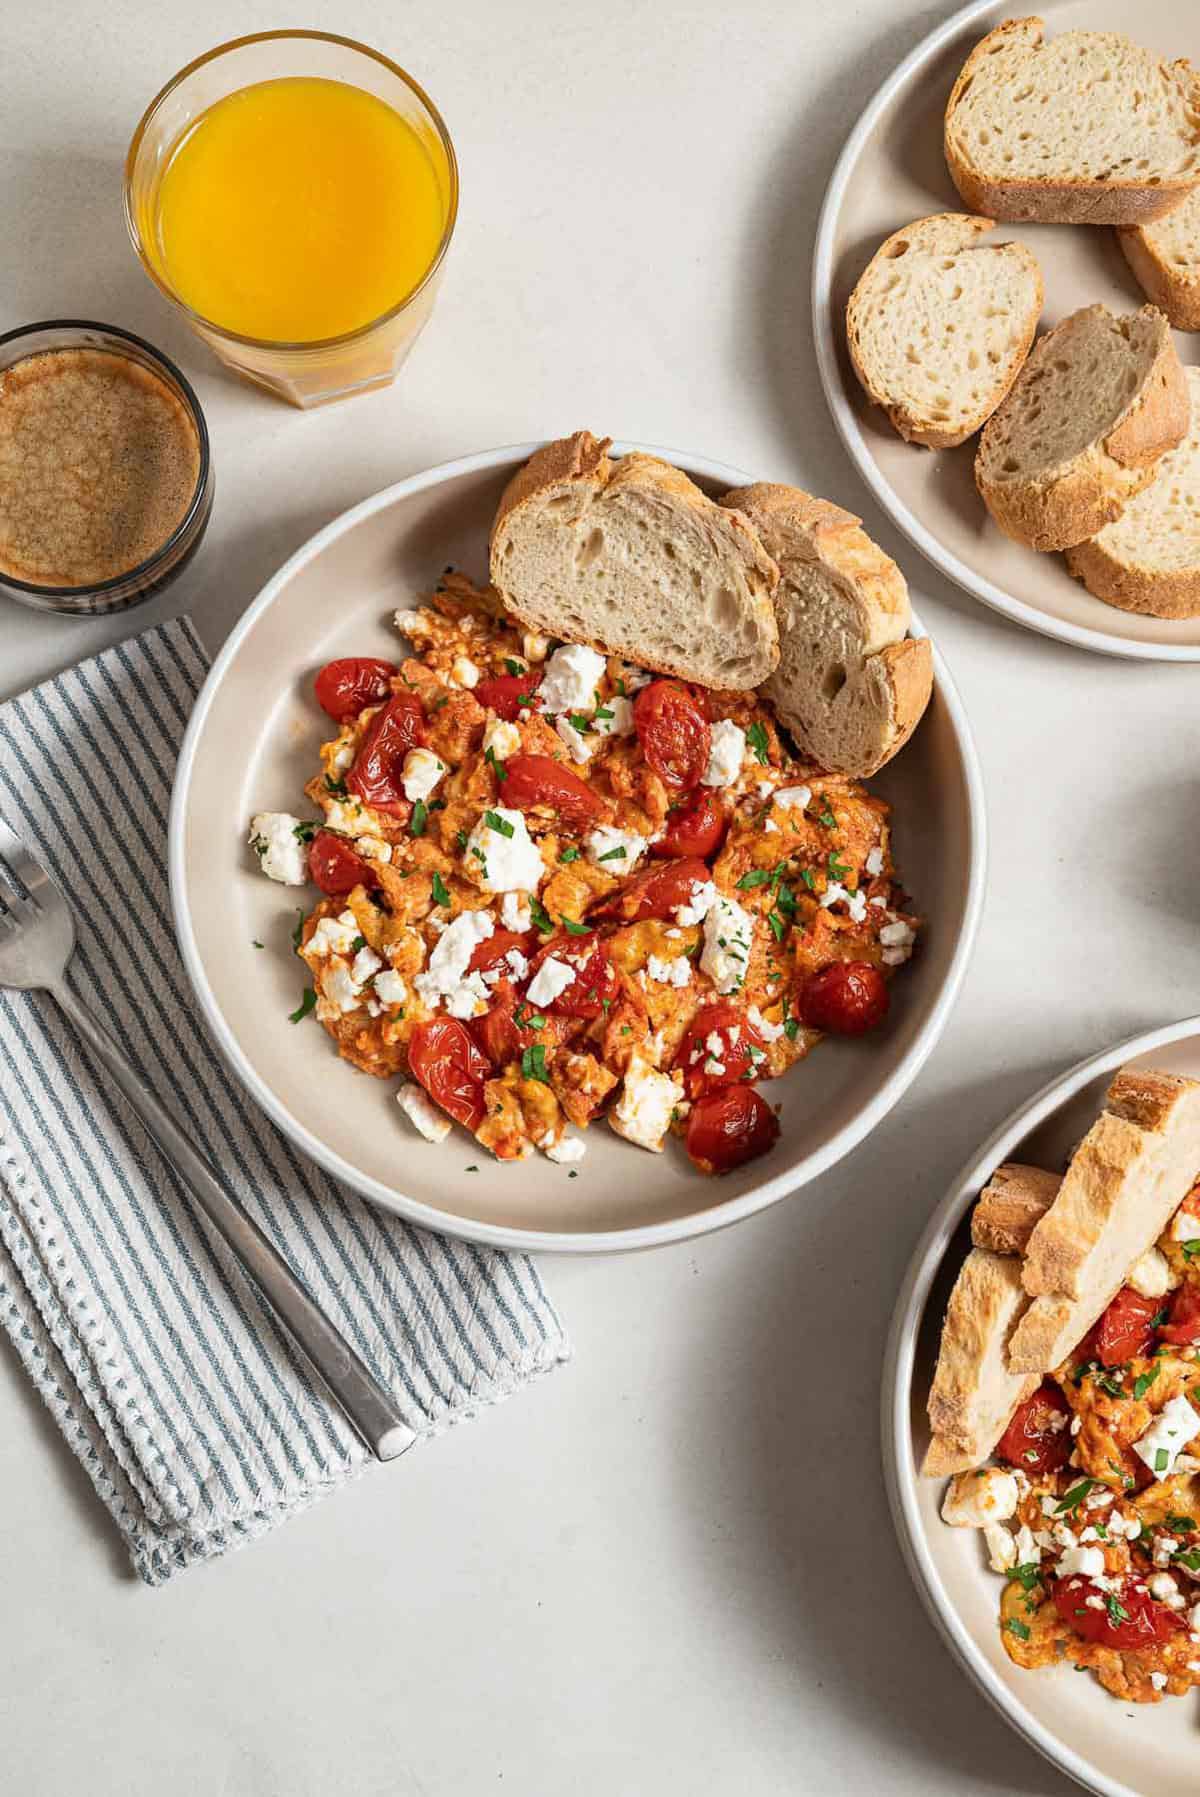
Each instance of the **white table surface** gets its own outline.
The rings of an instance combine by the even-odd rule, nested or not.
[[[1196,671],[1085,656],[1012,628],[940,582],[881,522],[836,440],[816,381],[807,298],[815,213],[843,136],[888,68],[947,10],[902,0],[609,0],[601,9],[548,0],[311,1],[301,20],[375,42],[411,68],[444,108],[462,158],[463,206],[438,312],[396,388],[306,416],[227,380],[174,320],[133,261],[120,216],[120,174],[127,139],[149,95],[180,64],[222,38],[283,22],[275,4],[83,3],[6,8],[0,129],[1,329],[50,315],[85,315],[140,330],[182,362],[207,407],[217,466],[217,507],[203,552],[178,586],[153,604],[105,623],[48,618],[0,602],[0,692],[11,692],[160,617],[187,608],[213,650],[269,573],[322,522],[391,480],[461,452],[581,427],[696,449],[843,501],[898,555],[965,696],[987,779],[992,845],[989,899],[974,966],[943,1042],[895,1115],[834,1174],[736,1231],[640,1257],[543,1267],[576,1341],[575,1362],[511,1403],[318,1506],[256,1546],[152,1593],[133,1581],[101,1508],[3,1342],[0,1348],[0,1789],[6,1797],[210,1797],[447,1797],[499,1790],[535,1797],[727,1792],[1061,1793],[1071,1788],[998,1721],[954,1665],[919,1608],[893,1540],[877,1464],[878,1369],[892,1297],[924,1216],[979,1138],[1044,1079],[1106,1042],[1199,1008]]]

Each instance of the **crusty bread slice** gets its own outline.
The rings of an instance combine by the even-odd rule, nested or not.
[[[898,566],[863,533],[858,518],[836,506],[790,486],[761,483],[725,494],[720,503],[745,515],[781,571],[775,601],[780,640],[780,662],[763,689],[800,748],[826,770],[863,777],[873,774],[903,746],[923,714],[932,690],[932,654],[928,639],[905,637],[911,617],[906,584]]]
[[[1200,614],[1200,367],[1185,369],[1191,404],[1191,428],[1181,444],[1161,458],[1152,484],[1131,500],[1120,516],[1093,539],[1066,550],[1067,567],[1097,597],[1125,610],[1166,618],[1192,617]]]
[[[958,212],[924,218],[892,234],[878,249],[853,290],[845,315],[848,344],[856,374],[866,391],[905,440],[935,448],[955,447],[977,431],[1004,397],[1031,348],[1045,293],[1037,260],[1025,246],[1013,242],[983,243],[995,221]]]
[[[1200,331],[1200,187],[1194,188],[1183,202],[1161,218],[1149,224],[1121,229],[1118,234],[1123,254],[1150,300],[1159,307],[1176,329],[1192,332]]]
[[[1115,1076],[1106,1095],[1105,1109],[1076,1151],[1053,1204],[1032,1231],[1021,1272],[1023,1287],[1033,1300],[1015,1328],[1009,1347],[1010,1372],[1040,1374],[1059,1365],[1092,1326],[1138,1259],[1155,1241],[1191,1186],[1200,1162],[1200,1083],[1161,1071],[1124,1069]]]
[[[1165,318],[1152,306],[1120,318],[1098,304],[1073,313],[1037,342],[1003,403],[985,425],[975,461],[976,483],[997,525],[1014,539],[1040,551],[1065,549],[1096,536],[1153,477],[1160,458],[1183,439],[1189,423],[1188,389]]]
[[[971,1233],[973,1246],[1006,1255],[1023,1255],[1034,1227],[1049,1208],[1061,1186],[1061,1176],[1040,1168],[1017,1163],[1004,1163],[995,1172],[980,1194],[972,1212]]]
[[[642,666],[716,688],[744,690],[760,685],[779,662],[778,636],[772,599],[779,572],[746,519],[709,499],[681,471],[654,457],[636,453],[612,460],[608,442],[584,432],[544,445],[510,481],[501,499],[491,534],[491,580],[508,610],[533,630],[626,656]]]
[[[952,178],[968,209],[1005,222],[1137,225],[1171,211],[1200,179],[1200,83],[1187,61],[1171,63],[1116,33],[1068,31],[1046,42],[1040,17],[1004,21],[973,48],[952,90],[945,114],[944,149]]]
[[[942,1330],[938,1362],[926,1407],[934,1437],[921,1470],[927,1476],[940,1476],[976,1465],[993,1451],[1015,1409],[1038,1384],[1040,1375],[1012,1371],[1007,1357],[1011,1333],[1030,1301],[1022,1285],[1020,1260],[974,1247],[967,1255],[951,1293]]]

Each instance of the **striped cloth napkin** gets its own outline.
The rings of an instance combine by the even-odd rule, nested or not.
[[[243,1543],[375,1462],[312,1385],[262,1301],[196,1215],[174,1172],[104,1081],[45,995],[0,991],[0,1319],[27,1370],[125,1538],[137,1572],[150,1585]],[[501,1398],[570,1355],[562,1327],[531,1261],[428,1235],[369,1208],[304,1160],[253,1105],[223,1066],[200,1021],[172,938],[165,867],[166,816],[176,754],[206,663],[190,624],[176,620],[116,647],[0,707],[0,814],[58,880],[76,910],[79,944],[68,976],[227,1179],[231,1188],[401,1404],[415,1442]]]

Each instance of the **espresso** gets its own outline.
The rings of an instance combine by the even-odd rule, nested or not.
[[[198,433],[189,411],[165,382],[147,368],[118,353],[89,347],[38,352],[0,372],[0,573],[45,588],[91,586],[128,573],[154,555],[179,526],[195,496],[202,463]]]

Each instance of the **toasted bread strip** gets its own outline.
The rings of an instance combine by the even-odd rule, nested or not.
[[[922,1471],[930,1477],[976,1465],[992,1451],[1018,1404],[1038,1385],[1040,1375],[1010,1370],[1007,1347],[1015,1323],[1028,1304],[1017,1259],[974,1247],[964,1262],[950,1296],[942,1332],[938,1362],[927,1406],[934,1437]]]
[[[1049,1208],[1061,1185],[1061,1176],[1040,1168],[1017,1163],[1004,1163],[996,1171],[981,1193],[972,1212],[971,1231],[973,1246],[1004,1255],[1023,1255],[1032,1231]]]
[[[1200,188],[1193,188],[1184,201],[1160,219],[1147,225],[1119,230],[1118,239],[1125,256],[1148,298],[1162,310],[1175,329],[1192,332],[1200,331]]]

